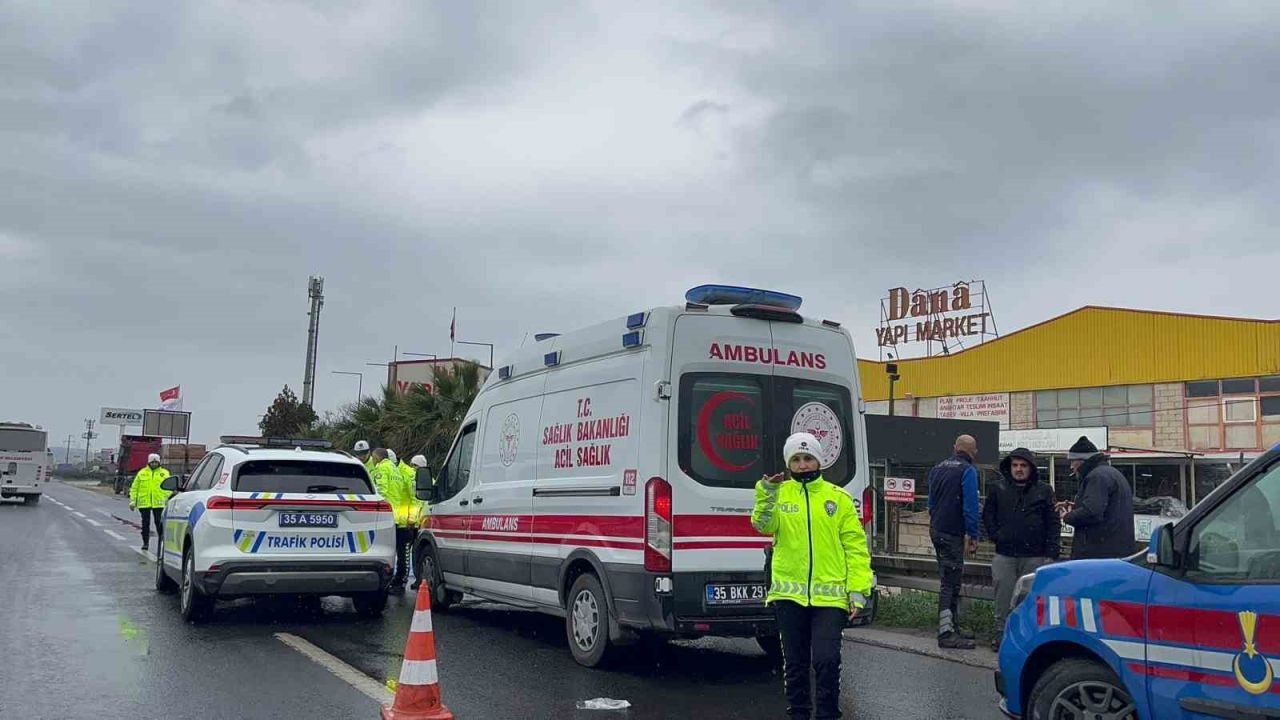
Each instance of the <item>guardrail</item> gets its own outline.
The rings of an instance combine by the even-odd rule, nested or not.
[[[879,585],[936,592],[940,589],[936,560],[930,557],[895,555],[872,555],[872,565]],[[991,600],[995,597],[990,562],[966,562],[962,578],[961,596],[966,598]]]

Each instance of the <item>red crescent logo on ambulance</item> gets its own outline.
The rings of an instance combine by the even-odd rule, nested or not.
[[[699,414],[697,431],[699,444],[708,460],[719,469],[729,472],[741,472],[755,464],[758,458],[744,464],[738,465],[730,462],[717,453],[711,435],[711,419],[716,409],[726,402],[733,401],[742,401],[754,406],[754,402],[747,394],[731,391],[723,391],[713,395],[703,406]]]

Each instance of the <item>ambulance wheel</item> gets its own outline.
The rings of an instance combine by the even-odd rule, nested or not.
[[[204,594],[196,585],[195,581],[194,560],[194,552],[193,548],[188,548],[183,557],[183,570],[179,598],[179,608],[182,619],[189,622],[198,623],[208,619],[213,609],[213,599]]]
[[[1064,720],[1083,717],[1111,720],[1137,720],[1136,706],[1130,694],[1111,670],[1098,662],[1076,658],[1059,661],[1048,669],[1034,685],[1027,702],[1031,720]]]
[[[173,594],[178,588],[178,584],[165,573],[163,563],[163,541],[161,541],[160,546],[157,551],[156,562],[155,588],[157,592],[164,594]]]
[[[771,635],[761,635],[756,637],[756,641],[758,645],[772,664],[776,665],[780,665],[782,661],[782,650],[780,636],[776,634]]]
[[[609,633],[610,620],[607,600],[601,584],[597,577],[590,573],[584,573],[577,578],[570,589],[566,617],[566,631],[569,647],[576,662],[586,667],[597,667],[603,663],[610,646]]]
[[[35,505],[39,503],[41,495],[35,494],[30,494],[23,496],[24,505]]]
[[[461,601],[462,593],[449,590],[444,586],[442,575],[437,564],[434,552],[428,548],[424,548],[420,554],[418,565],[415,569],[415,577],[421,579],[426,591],[430,592],[433,611],[447,612],[451,606]],[[419,592],[424,590],[421,586]]]
[[[383,613],[387,604],[388,598],[387,590],[379,591],[364,593],[353,597],[353,603],[358,614],[365,617],[374,618],[380,617]]]

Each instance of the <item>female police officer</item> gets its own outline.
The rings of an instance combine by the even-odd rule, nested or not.
[[[852,498],[842,489],[824,480],[820,470],[821,443],[810,433],[797,433],[788,438],[783,448],[787,472],[763,479],[757,484],[752,523],[757,531],[774,538],[771,566],[771,583],[766,602],[775,609],[783,649],[786,699],[790,718],[809,718],[811,710],[809,667],[811,662],[816,676],[816,719],[840,718],[839,700],[841,633],[848,619],[865,606],[873,582],[867,540]]]

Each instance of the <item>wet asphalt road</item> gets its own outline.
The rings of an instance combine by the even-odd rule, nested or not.
[[[393,599],[382,620],[361,620],[344,599],[326,598],[320,608],[248,600],[220,604],[211,624],[191,627],[178,618],[175,597],[158,595],[152,588],[154,565],[138,552],[139,531],[110,517],[130,517],[124,499],[54,483],[45,501],[34,507],[0,503],[0,653],[0,718],[377,718],[379,703],[276,639],[275,633],[291,633],[307,640],[380,683],[397,676],[415,594]],[[607,670],[589,670],[574,664],[567,649],[561,619],[476,600],[435,616],[443,699],[460,719],[613,718],[783,718],[782,680],[752,641],[707,640],[636,649]],[[990,671],[861,645],[845,644],[842,709],[846,718],[898,720],[909,718],[998,718]],[[577,702],[598,697],[627,699],[633,707],[621,712],[575,710]]]

